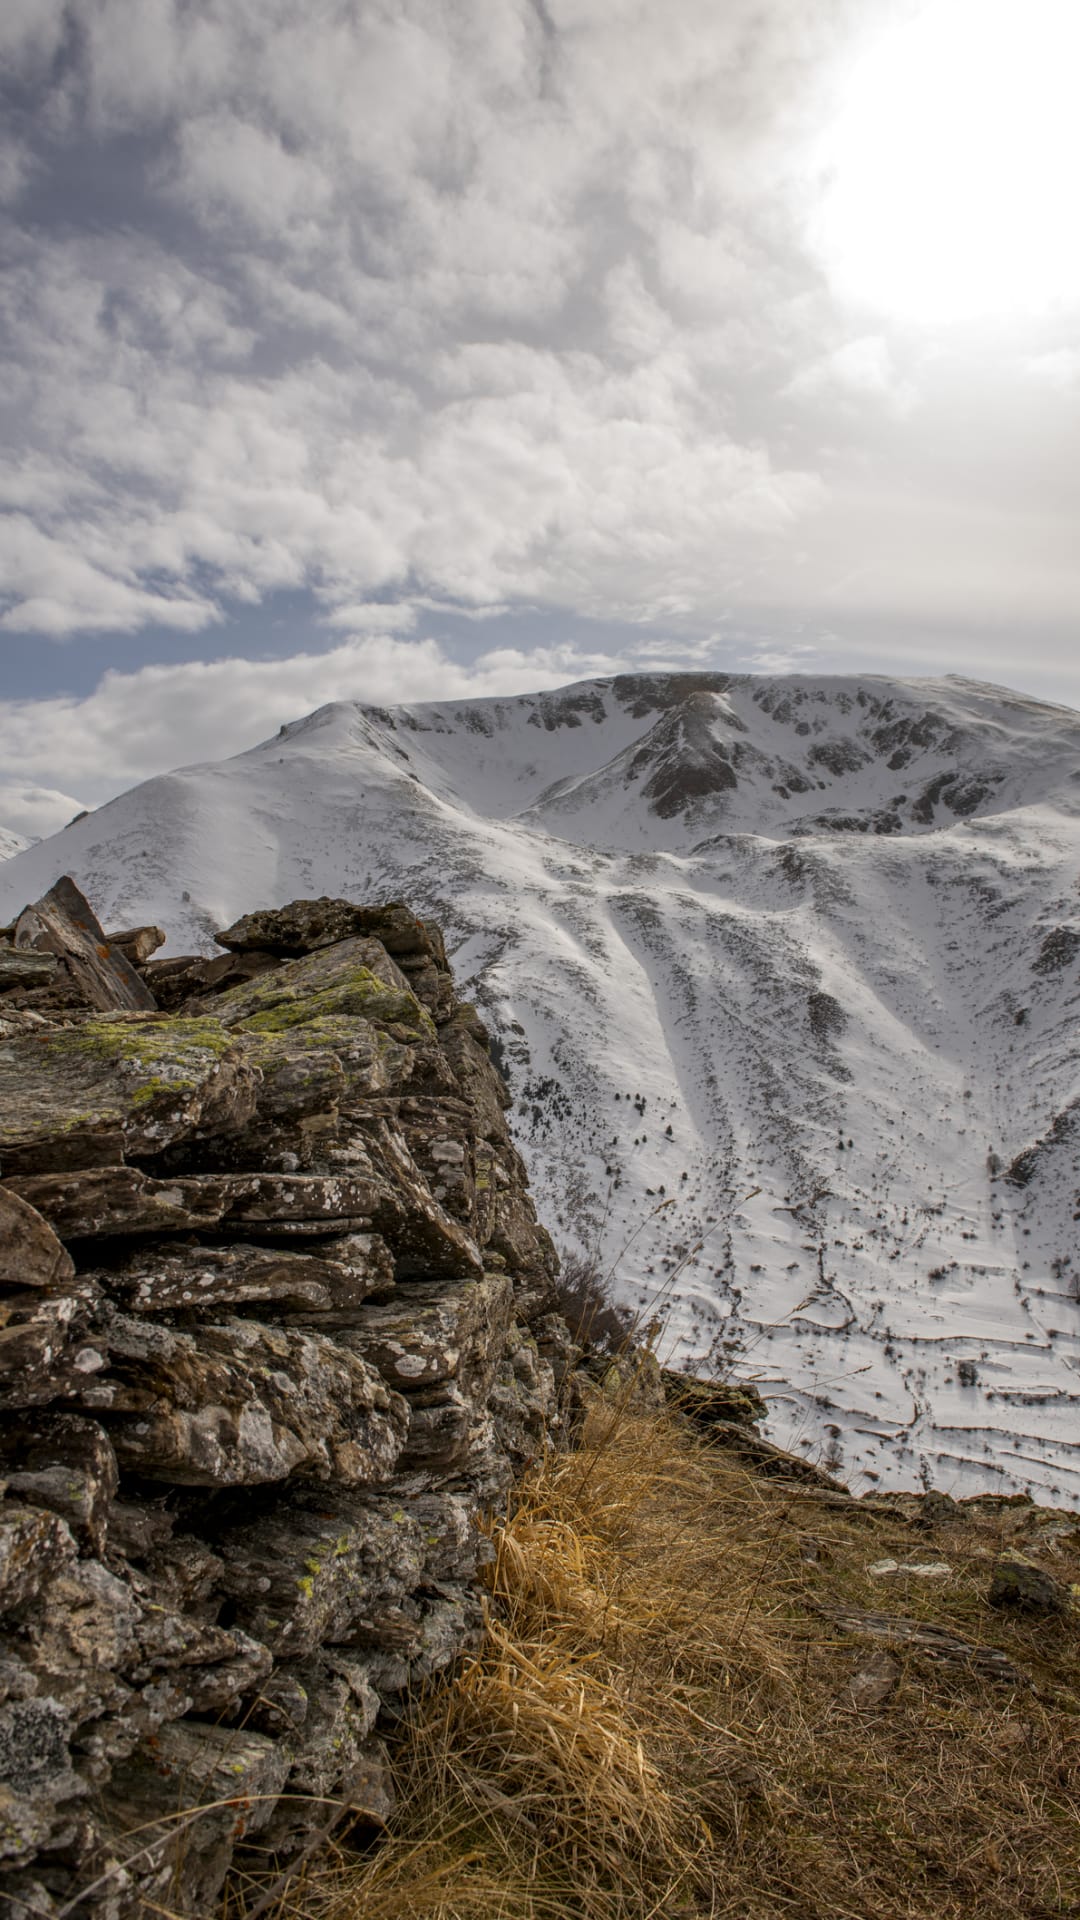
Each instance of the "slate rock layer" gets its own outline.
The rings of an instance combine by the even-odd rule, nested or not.
[[[206,1915],[238,1850],[254,1842],[287,1863],[323,1824],[328,1800],[377,1825],[391,1804],[377,1718],[408,1686],[447,1667],[480,1630],[477,1520],[556,1425],[554,1376],[536,1341],[562,1351],[569,1337],[548,1313],[557,1263],[505,1124],[507,1097],[477,1013],[457,1001],[440,933],[404,906],[309,900],[250,916],[223,935],[225,960],[154,960],[156,928],[106,935],[66,878],[0,935],[0,1884],[0,1916],[124,1920],[152,1909]]]

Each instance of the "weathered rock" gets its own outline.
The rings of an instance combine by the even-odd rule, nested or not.
[[[272,969],[280,963],[270,955],[263,953],[226,954],[210,959],[200,956],[186,956],[163,960],[148,960],[140,969],[141,976],[152,991],[157,1005],[164,1011],[184,1010],[186,1003],[194,1002],[201,1012],[206,997],[214,996]]]
[[[133,1310],[144,1313],[203,1311],[223,1305],[267,1307],[271,1318],[284,1314],[305,1314],[348,1325],[355,1316],[355,1309],[373,1293],[384,1293],[393,1288],[393,1264],[385,1243],[376,1235],[354,1234],[318,1242],[316,1252],[263,1248],[243,1242],[220,1246],[157,1244],[122,1257],[106,1269],[94,1269],[90,1277],[117,1294]]]
[[[76,1546],[68,1527],[52,1512],[3,1501],[0,1505],[0,1617],[15,1615],[32,1603],[58,1572],[75,1558]]]
[[[457,1007],[450,1018],[440,1025],[440,1045],[453,1070],[463,1095],[470,1105],[477,1133],[492,1142],[505,1143],[510,1139],[504,1111],[512,1104],[505,1084],[490,1058],[488,1032],[472,1006],[464,1004]]]
[[[204,960],[142,962],[163,1002],[184,1012],[87,1013],[95,991],[114,1008],[125,963],[115,950],[150,951],[144,929],[96,956],[105,973],[83,991],[63,948],[44,955],[54,986],[10,988],[2,1012],[9,1069],[0,1140],[0,1404],[11,1408],[0,1445],[0,1713],[0,1799],[16,1896],[52,1920],[93,1880],[78,1920],[133,1920],[142,1911],[209,1912],[230,1856],[251,1839],[287,1859],[318,1829],[328,1799],[362,1825],[386,1819],[390,1795],[374,1716],[402,1690],[447,1668],[481,1633],[479,1512],[505,1495],[512,1467],[539,1452],[556,1417],[552,1355],[565,1372],[576,1352],[553,1318],[541,1353],[522,1319],[546,1297],[557,1262],[524,1196],[525,1171],[505,1132],[505,1095],[476,1012],[457,1008],[440,936],[404,908],[304,902],[254,933],[275,943]],[[22,1754],[21,1787],[1,1777],[7,1750]],[[44,937],[41,915],[24,920],[24,937]]]
[[[320,1019],[355,1016],[396,1033],[402,1039],[434,1042],[437,1034],[430,1016],[412,993],[404,976],[378,942],[361,937],[295,960],[219,996],[214,1011],[227,1027],[243,1026],[254,1032],[279,1033]]]
[[[165,942],[167,936],[161,928],[151,925],[144,925],[133,929],[107,933],[105,937],[108,944],[117,951],[134,967],[141,967]]]
[[[105,1553],[109,1511],[119,1483],[116,1457],[107,1435],[98,1423],[75,1414],[37,1414],[31,1424],[17,1418],[6,1421],[0,1436],[0,1469],[6,1480],[8,1492],[39,1508],[48,1508],[66,1521],[79,1544],[98,1558]]]
[[[0,1409],[40,1406],[62,1395],[77,1391],[82,1381],[105,1365],[94,1322],[100,1296],[92,1282],[78,1276],[59,1287],[0,1295]]]
[[[0,993],[17,988],[45,986],[49,985],[56,979],[59,963],[54,953],[19,950],[0,945]]]
[[[218,1543],[226,1566],[221,1587],[234,1600],[237,1623],[281,1658],[299,1658],[322,1646],[355,1643],[377,1614],[399,1606],[420,1585],[426,1561],[422,1529],[405,1502],[358,1496],[334,1488],[315,1502],[299,1493],[248,1524],[231,1527]]]
[[[241,1230],[260,1225],[286,1236],[297,1231],[332,1235],[370,1224],[373,1213],[383,1221],[398,1223],[404,1209],[386,1184],[366,1177],[259,1174],[190,1176],[156,1180],[136,1169],[118,1167],[66,1174],[17,1176],[0,1184],[0,1191],[13,1192],[35,1206],[63,1239],[212,1229],[222,1225]]]
[[[750,1428],[767,1418],[768,1408],[759,1391],[751,1382],[699,1379],[664,1369],[662,1375],[665,1393],[670,1404],[695,1426],[706,1432],[718,1421],[726,1423],[734,1422]]]
[[[824,1607],[819,1610],[841,1631],[907,1647],[947,1666],[966,1670],[1013,1687],[1025,1687],[1031,1683],[1002,1650],[972,1643],[932,1622],[901,1616],[844,1608]]]
[[[335,1808],[347,1808],[382,1825],[392,1809],[392,1794],[383,1748],[369,1739],[382,1705],[362,1657],[334,1648],[291,1669],[291,1676],[304,1701],[302,1723],[287,1731],[283,1744],[292,1761],[285,1792],[264,1832],[262,1845],[286,1858],[305,1844],[313,1829],[325,1827]]]
[[[107,1415],[110,1435],[122,1470],[183,1485],[254,1485],[282,1479],[294,1473],[354,1485],[387,1479],[403,1446],[408,1423],[407,1409],[363,1359],[322,1335],[274,1328],[237,1319],[187,1332],[118,1313],[105,1323],[109,1368],[82,1388],[81,1403]]]
[[[74,1275],[73,1261],[51,1226],[25,1199],[0,1185],[0,1286],[22,1289],[36,1287],[49,1288],[62,1285]]]
[[[839,1704],[861,1711],[871,1711],[884,1705],[897,1691],[903,1672],[898,1661],[887,1653],[879,1652],[862,1661],[846,1682]]]
[[[297,956],[367,935],[375,937],[389,954],[418,953],[435,959],[436,949],[425,924],[400,902],[380,907],[361,907],[340,899],[322,897],[314,900],[298,900],[283,908],[252,912],[215,936],[218,944],[237,952],[261,950],[285,956]]]
[[[786,1451],[766,1440],[749,1426],[741,1422],[712,1419],[706,1430],[710,1442],[732,1452],[765,1477],[776,1478],[812,1487],[850,1498],[849,1488],[809,1461]]]
[[[512,1290],[507,1276],[492,1272],[465,1284],[436,1281],[408,1284],[388,1303],[369,1305],[357,1325],[340,1334],[339,1344],[363,1357],[399,1392],[414,1393],[456,1379],[479,1404],[485,1400],[499,1361],[507,1347],[512,1307]]]
[[[994,1565],[988,1597],[989,1604],[996,1607],[1047,1615],[1061,1615],[1080,1611],[1080,1607],[1067,1586],[1018,1551],[1010,1550],[1000,1555]]]
[[[16,950],[50,953],[58,957],[86,1005],[101,1010],[154,1010],[153,996],[121,952],[112,948],[88,904],[70,877],[64,876],[36,905],[26,908],[15,923],[13,943]]]
[[[279,1745],[254,1731],[187,1722],[164,1726],[151,1742],[114,1771],[106,1796],[106,1810],[112,1817],[117,1858],[143,1854],[137,1866],[144,1900],[159,1910],[202,1918],[212,1911],[236,1845],[262,1832],[288,1775],[289,1757]],[[190,1818],[176,1818],[187,1808]]]
[[[559,1421],[555,1378],[550,1362],[541,1356],[536,1340],[526,1327],[516,1325],[508,1331],[504,1352],[487,1398],[497,1438],[516,1470],[520,1471],[542,1454]]]
[[[214,1022],[113,1016],[9,1040],[0,1057],[0,1167],[5,1175],[49,1173],[120,1163],[130,1157],[150,1156],[198,1129],[236,1130],[252,1117],[260,1074],[239,1045]]]
[[[32,1860],[39,1851],[64,1851],[82,1857],[88,1836],[79,1805],[87,1793],[86,1783],[73,1772],[68,1742],[70,1731],[67,1715],[58,1701],[47,1697],[14,1701],[0,1709],[0,1861],[14,1867]]]

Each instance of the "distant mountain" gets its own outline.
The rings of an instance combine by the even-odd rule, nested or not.
[[[28,838],[10,830],[0,827],[0,861],[10,858],[29,847],[32,843]]]
[[[1033,1486],[1043,1498],[1080,1502],[1080,897],[1080,715],[973,682],[677,674],[617,677],[527,697],[380,709],[353,703],[325,707],[244,756],[154,779],[0,867],[0,917],[70,871],[108,923],[159,921],[176,951],[209,945],[212,931],[248,909],[307,894],[408,898],[448,926],[455,967],[493,1022],[514,1096],[517,1129],[545,1217],[565,1246],[600,1246],[623,1294],[647,1315],[666,1310],[665,1352],[726,1355],[763,1380],[775,1437],[872,1484],[931,1484],[956,1493]]]

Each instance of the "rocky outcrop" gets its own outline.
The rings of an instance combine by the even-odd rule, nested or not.
[[[342,1806],[354,1823],[379,1824],[390,1803],[377,1722],[414,1683],[447,1667],[478,1635],[480,1512],[505,1494],[515,1468],[542,1447],[555,1419],[554,1368],[573,1363],[565,1327],[549,1316],[556,1263],[503,1118],[507,1097],[476,1011],[457,1002],[440,934],[401,905],[368,907],[321,899],[249,916],[221,935],[222,958],[155,960],[156,928],[105,935],[71,881],[63,881],[0,936],[0,1915],[116,1920],[148,1911],[208,1914],[231,1862],[252,1843],[288,1864]]]

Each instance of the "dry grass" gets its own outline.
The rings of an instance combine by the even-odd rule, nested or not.
[[[991,1556],[1020,1512],[962,1510],[927,1536],[905,1514],[779,1487],[730,1464],[671,1417],[614,1411],[597,1401],[576,1452],[548,1457],[529,1477],[512,1512],[494,1527],[490,1630],[485,1650],[450,1683],[431,1690],[396,1743],[401,1812],[387,1837],[367,1855],[329,1854],[294,1883],[275,1920],[674,1920],[705,1915],[742,1920],[1041,1920],[1080,1912],[1080,1636],[1073,1623],[1011,1621],[984,1605]],[[917,1649],[896,1647],[893,1697],[874,1708],[853,1705],[850,1681],[881,1653],[881,1642],[836,1631],[823,1610],[831,1606],[920,1615],[1008,1653],[1031,1682],[1017,1687],[944,1666]],[[949,1581],[881,1582],[865,1569],[880,1557],[948,1560]],[[1062,1577],[1080,1578],[1080,1535],[1059,1549]]]

